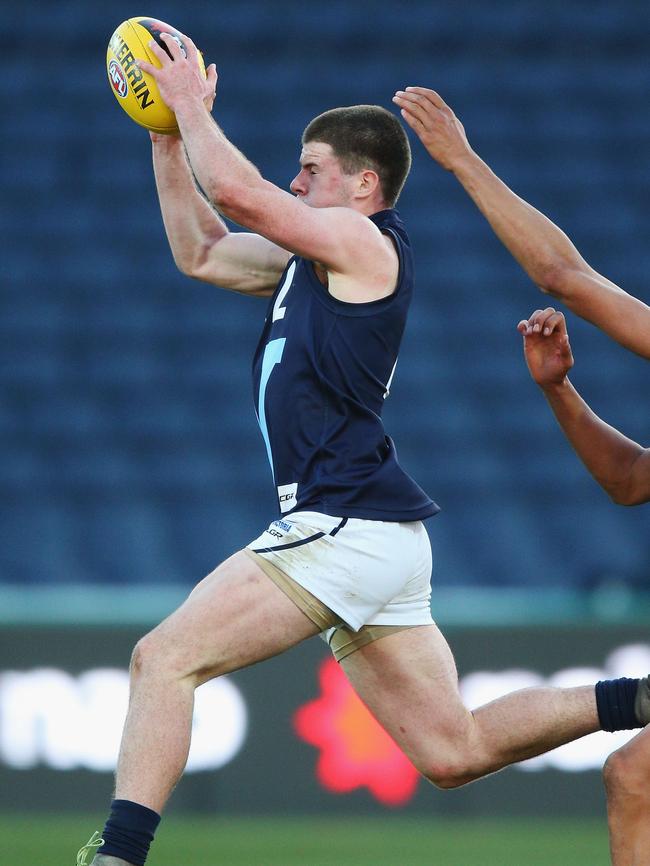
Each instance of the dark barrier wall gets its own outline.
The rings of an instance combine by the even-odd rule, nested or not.
[[[28,583],[193,583],[230,552],[256,536],[274,514],[272,483],[252,406],[248,367],[264,314],[264,301],[230,296],[182,277],[174,268],[156,204],[147,135],[121,112],[108,86],[104,61],[107,39],[120,21],[139,12],[155,15],[190,33],[221,73],[215,115],[226,131],[269,179],[286,187],[296,171],[300,132],[316,113],[336,105],[370,101],[389,107],[394,89],[416,83],[436,87],[457,111],[477,149],[512,186],[565,227],[594,266],[650,301],[650,110],[650,8],[645,0],[454,2],[265,2],[179,4],[162,0],[142,10],[129,1],[107,4],[24,0],[3,17],[3,73],[0,79],[0,184],[2,188],[0,280],[0,582],[22,586]],[[615,509],[574,458],[524,369],[516,322],[545,301],[508,257],[452,178],[433,165],[414,141],[414,168],[399,208],[412,231],[418,271],[417,296],[385,416],[404,465],[444,508],[431,525],[438,585],[647,587],[650,556],[646,511]],[[573,380],[602,415],[640,441],[648,440],[648,367],[573,318],[570,323],[577,362]]]
[[[598,734],[518,769],[510,769],[466,788],[444,793],[426,785],[353,696],[321,640],[315,639],[283,657],[243,671],[223,682],[202,687],[205,695],[197,700],[191,768],[173,795],[172,810],[214,813],[384,813],[393,809],[415,814],[464,815],[600,815],[604,805],[599,769],[607,753],[624,740],[618,735]],[[126,671],[130,650],[140,632],[133,629],[4,628],[0,636],[0,811],[50,810],[103,811],[111,791],[110,765],[116,751],[126,696]],[[450,641],[457,657],[463,695],[470,705],[485,702],[503,691],[543,682],[559,685],[586,683],[605,676],[646,673],[650,664],[650,643],[643,627],[550,627],[450,629]]]

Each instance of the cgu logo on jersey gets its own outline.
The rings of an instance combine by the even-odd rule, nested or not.
[[[118,62],[114,59],[111,59],[109,66],[109,76],[113,87],[115,91],[121,98],[126,98],[128,91],[128,85],[126,77]]]
[[[124,75],[130,82],[132,91],[143,110],[153,105],[155,101],[151,96],[144,74],[136,64],[136,59],[125,41],[120,34],[116,32],[111,40],[110,47],[121,67]],[[112,81],[114,80],[113,73],[109,65],[109,71]]]
[[[281,514],[290,511],[295,505],[297,497],[297,483],[277,486],[277,490]]]

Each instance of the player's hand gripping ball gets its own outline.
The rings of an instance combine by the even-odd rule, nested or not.
[[[164,134],[177,134],[178,128],[175,115],[162,100],[156,83],[152,76],[145,73],[136,64],[136,60],[144,60],[158,68],[162,66],[147,44],[153,39],[169,55],[169,51],[161,37],[161,33],[171,34],[183,51],[187,53],[181,34],[171,26],[160,21],[144,17],[130,18],[118,26],[110,40],[107,52],[107,70],[109,82],[117,101],[132,120],[151,131]],[[206,72],[202,54],[198,52],[199,67],[205,78]]]

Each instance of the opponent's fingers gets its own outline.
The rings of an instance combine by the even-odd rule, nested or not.
[[[425,94],[421,94],[408,87],[406,90],[400,90],[396,91],[393,101],[405,108],[416,112],[419,108],[419,111],[427,115],[431,115],[447,107],[443,104],[439,106]]]
[[[450,118],[454,117],[453,111],[435,91],[425,88],[408,86],[404,91],[397,91],[396,95],[406,102],[410,104],[419,106],[427,115],[432,116],[436,115],[440,113]]]
[[[554,318],[551,324],[551,331],[546,331],[547,324],[552,317],[557,315],[562,316],[562,314],[557,314],[554,308],[549,307],[542,310],[537,310],[530,316],[528,320],[531,331],[531,333],[551,333],[558,320]]]
[[[518,330],[520,325],[525,325],[525,329],[521,332],[527,334],[532,334],[534,330],[534,326],[538,316],[544,311],[540,310],[536,310],[527,319],[523,320],[519,323]]]
[[[449,108],[449,107],[439,94],[435,91],[429,88],[425,88],[420,86],[408,86],[405,91],[410,94],[414,94],[418,96],[426,99],[439,109],[445,108]]]
[[[561,312],[554,311],[547,316],[541,317],[540,325],[541,325],[543,335],[548,336],[553,333],[566,334],[566,324],[564,316]]]
[[[536,312],[532,325],[534,333],[543,333],[547,335],[552,332],[553,328],[557,322],[557,318],[558,314],[555,309],[551,307],[548,307],[543,310]]]
[[[424,123],[407,109],[401,107],[400,113],[408,125],[418,134],[425,130]]]
[[[427,128],[431,125],[431,120],[432,112],[436,110],[430,104],[428,108],[421,102],[415,99],[410,98],[402,92],[398,91],[392,99],[400,107],[402,115],[407,121],[416,131],[422,127]]]

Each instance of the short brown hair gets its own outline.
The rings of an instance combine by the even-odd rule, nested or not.
[[[409,142],[405,131],[397,117],[389,111],[378,105],[358,105],[332,109],[321,114],[312,120],[305,129],[302,136],[302,144],[318,141],[330,145],[344,172],[350,174],[369,168],[377,173],[385,203],[391,207],[396,203],[411,166],[411,154]]]

